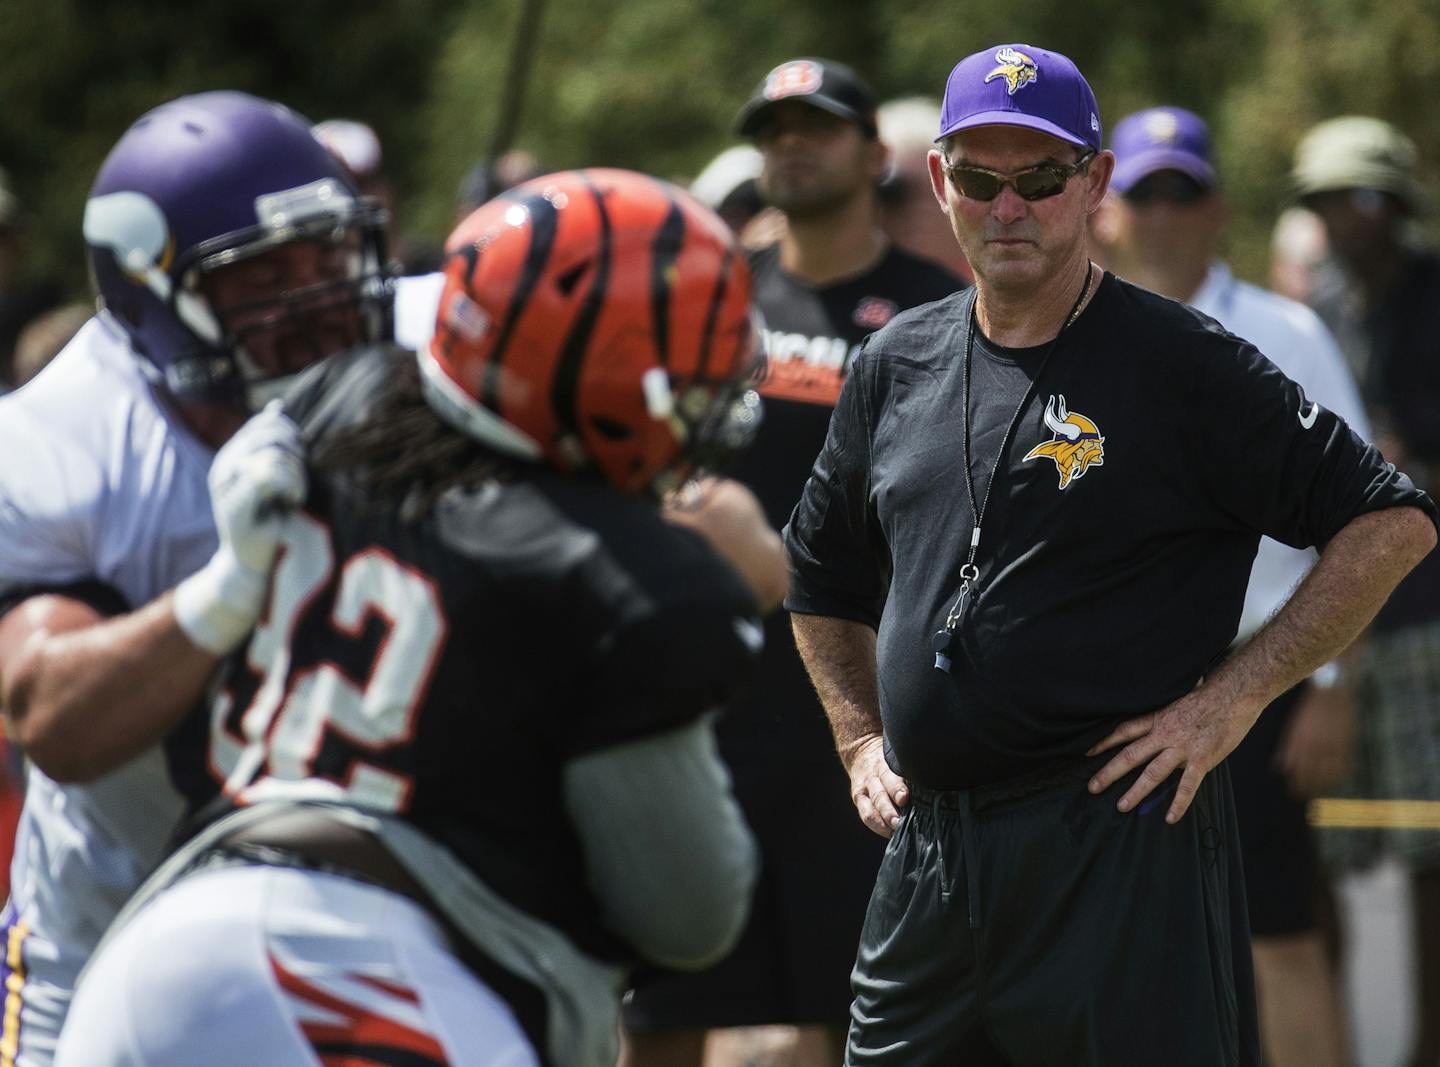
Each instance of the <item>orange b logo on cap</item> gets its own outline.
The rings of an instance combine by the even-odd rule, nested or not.
[[[816,92],[820,89],[822,78],[822,71],[819,64],[805,60],[790,61],[773,70],[767,77],[763,93],[766,98],[772,101],[795,95],[803,95]]]

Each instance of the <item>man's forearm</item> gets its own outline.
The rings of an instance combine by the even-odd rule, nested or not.
[[[847,768],[856,745],[867,738],[879,735],[882,729],[878,698],[875,657],[875,631],[861,623],[831,617],[796,613],[791,616],[797,648],[828,717],[838,752]]]
[[[136,612],[104,620],[84,605],[59,597],[39,597],[18,607],[0,623],[0,698],[18,743],[44,772],[61,781],[88,781],[119,766],[166,736],[196,703],[217,663],[217,657],[196,647],[176,625],[169,593]]]
[[[1261,708],[1348,647],[1370,622],[1398,583],[1435,544],[1435,527],[1419,508],[1400,507],[1369,513],[1352,520],[1330,541],[1314,566],[1281,610],[1206,683],[1230,689],[1235,700]]]

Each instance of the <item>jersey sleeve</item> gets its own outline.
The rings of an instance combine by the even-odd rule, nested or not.
[[[86,497],[94,495],[87,484],[84,497],[77,499],[66,491],[85,479],[67,477],[66,465],[54,456],[39,454],[32,441],[29,450],[21,447],[14,454],[29,455],[30,462],[11,466],[0,480],[0,596],[22,589],[44,591],[92,577],[92,547],[97,535],[97,507]],[[0,451],[7,451],[12,443],[10,433],[0,433]]]
[[[871,457],[874,363],[866,343],[847,378],[831,418],[826,441],[783,534],[793,576],[785,607],[792,612],[837,617],[877,628],[887,589],[884,539],[869,498]]]
[[[1312,399],[1253,346],[1227,335],[1202,363],[1199,410],[1177,413],[1189,439],[1186,449],[1191,461],[1199,465],[1224,516],[1241,528],[1257,530],[1295,548],[1323,547],[1335,533],[1358,515],[1395,506],[1417,506],[1436,522],[1436,508],[1430,498],[1362,439],[1334,412]]]
[[[129,612],[130,607],[124,596],[112,586],[94,579],[68,583],[19,584],[0,590],[0,619],[31,597],[46,595],[56,595],[81,602],[94,609],[99,615],[108,618]]]
[[[1355,381],[1333,336],[1314,312],[1303,306],[1295,309],[1300,320],[1296,327],[1297,343],[1306,345],[1310,358],[1303,363],[1303,374],[1297,375],[1296,380],[1310,398],[1318,401],[1339,416],[1359,437],[1368,442],[1373,436]]]
[[[685,724],[708,712],[724,708],[749,681],[764,640],[754,601],[739,577],[715,555],[697,534],[667,525],[665,542],[652,547],[658,558],[618,594],[607,594],[599,618],[581,627],[596,636],[583,654],[580,706],[571,710],[562,744],[570,757]]]
[[[566,811],[579,834],[590,886],[598,898],[607,927],[622,938],[646,961],[668,967],[694,969],[712,964],[734,943],[742,928],[758,870],[758,851],[730,785],[708,718],[648,738],[607,748],[568,762],[562,775]]]

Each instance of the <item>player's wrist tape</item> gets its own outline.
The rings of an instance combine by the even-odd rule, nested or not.
[[[218,656],[226,655],[241,643],[257,622],[268,586],[268,573],[259,572],[245,566],[230,553],[222,548],[203,569],[178,584],[173,599],[173,610],[178,626],[196,646]]]

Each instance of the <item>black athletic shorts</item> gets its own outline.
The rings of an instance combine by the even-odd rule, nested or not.
[[[653,973],[641,975],[624,1008],[625,1025],[637,1033],[669,1028],[821,1023],[844,1027],[850,1013],[850,980],[862,922],[886,841],[862,825],[849,796],[849,780],[837,757],[825,761],[737,760],[732,767],[736,794],[760,846],[761,868],[749,922],[733,952],[713,968],[700,973]]]
[[[1259,1067],[1260,1053],[1250,944],[1228,774],[1223,764],[1207,776],[1186,816],[1174,827],[1163,822],[1178,775],[1129,814],[1114,809],[1135,771],[1098,798],[1087,793],[1086,779],[1106,761],[1101,756],[1056,772],[963,792],[913,790],[914,798],[886,852],[862,932],[846,1065],[865,1067]]]
[[[1301,934],[1318,929],[1316,898],[1319,887],[1319,861],[1312,829],[1306,821],[1304,800],[1292,794],[1273,760],[1307,683],[1302,683],[1271,703],[1229,758],[1239,829],[1251,933],[1260,938]]]

